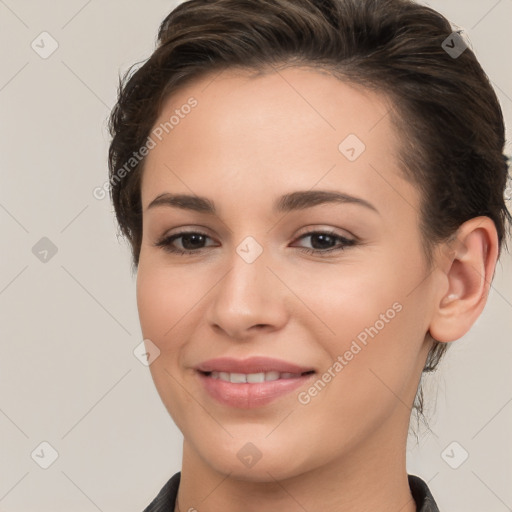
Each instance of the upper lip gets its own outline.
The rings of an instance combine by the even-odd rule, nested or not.
[[[303,367],[293,363],[277,359],[260,356],[256,356],[243,359],[238,359],[226,357],[211,359],[203,362],[196,366],[196,370],[203,372],[210,372],[214,371],[232,373],[243,373],[248,374],[275,371],[282,373],[286,373],[301,374],[306,372],[315,371],[310,367]]]

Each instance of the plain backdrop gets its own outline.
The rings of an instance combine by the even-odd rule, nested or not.
[[[46,512],[143,511],[171,475],[180,469],[182,437],[160,401],[147,368],[132,353],[142,341],[128,247],[118,236],[111,203],[93,197],[92,191],[107,180],[106,156],[109,140],[105,122],[116,97],[118,75],[134,63],[146,59],[153,50],[158,24],[178,2],[158,0],[53,0],[0,0],[0,215],[1,237],[0,298],[0,512]],[[417,439],[411,435],[408,453],[408,470],[426,479],[443,512],[503,512],[512,508],[512,373],[512,258],[505,254],[498,268],[486,310],[468,335],[453,344],[438,372],[425,383],[431,429],[421,428]],[[429,4],[447,16],[457,27],[465,29],[473,48],[496,89],[509,127],[512,119],[512,80],[510,63],[512,0],[431,0]]]

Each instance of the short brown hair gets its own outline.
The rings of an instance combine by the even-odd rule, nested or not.
[[[119,96],[110,118],[112,140],[109,151],[110,191],[120,229],[130,242],[134,267],[138,266],[142,235],[142,214],[140,188],[143,159],[121,180],[116,173],[145,142],[160,112],[163,101],[180,87],[208,73],[236,67],[263,73],[279,66],[303,65],[328,71],[341,80],[382,92],[390,98],[393,105],[392,119],[402,138],[400,156],[402,172],[422,191],[421,230],[428,259],[435,244],[450,239],[462,223],[476,216],[489,216],[495,223],[501,248],[511,218],[504,199],[508,173],[508,160],[503,154],[505,135],[503,116],[496,94],[471,49],[467,48],[455,59],[441,45],[452,33],[450,23],[436,11],[408,0],[191,0],[181,4],[166,17],[159,28],[157,48],[148,60],[138,68],[132,67],[120,82]],[[434,370],[448,345],[434,340],[424,371]]]

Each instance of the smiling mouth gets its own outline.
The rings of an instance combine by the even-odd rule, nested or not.
[[[279,399],[290,395],[295,390],[308,383],[316,372],[312,370],[298,373],[271,371],[252,373],[227,372],[221,371],[202,371],[198,370],[197,373],[206,393],[218,403],[231,408],[250,409],[263,407]]]
[[[315,373],[313,369],[302,373],[294,373],[273,371],[253,373],[240,373],[216,371],[206,372],[200,371],[201,374],[207,377],[235,384],[242,384],[246,383],[251,384],[275,381],[278,380],[295,379]]]

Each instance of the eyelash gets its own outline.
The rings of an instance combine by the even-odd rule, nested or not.
[[[334,238],[338,241],[341,241],[342,245],[337,247],[321,250],[323,249],[312,249],[303,247],[299,247],[300,251],[305,253],[328,257],[331,253],[345,250],[348,247],[356,245],[357,241],[354,239],[349,239],[339,235],[332,231],[328,230],[323,230],[319,231],[310,231],[300,236],[297,240],[300,240],[315,235],[327,235]],[[155,243],[154,245],[172,254],[184,255],[200,254],[205,247],[194,250],[178,249],[172,246],[172,244],[175,240],[184,236],[185,235],[199,235],[207,238],[211,238],[207,234],[197,231],[185,231],[164,237]]]

